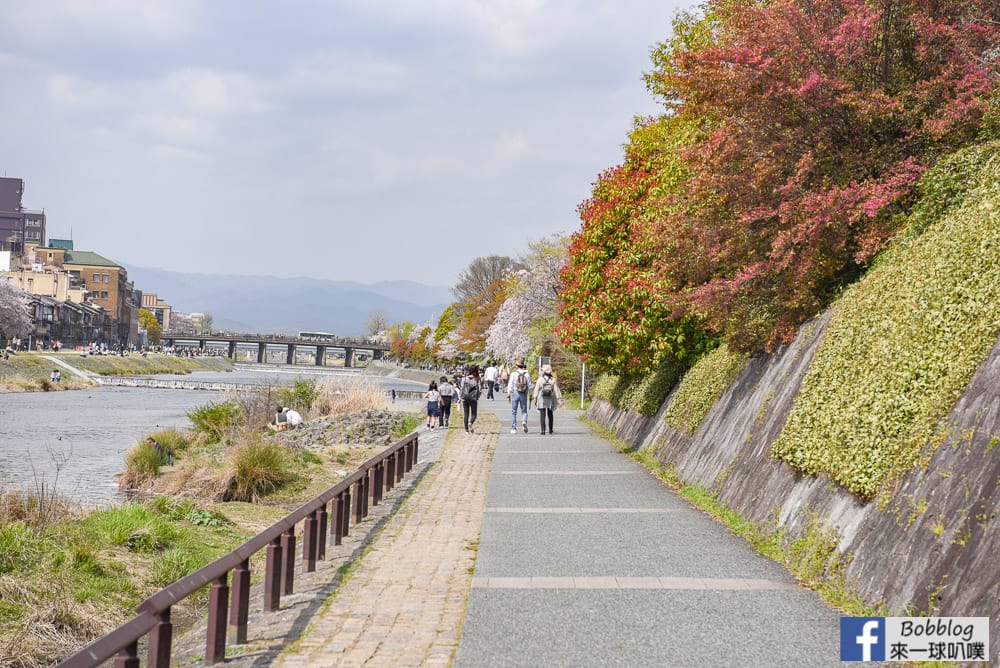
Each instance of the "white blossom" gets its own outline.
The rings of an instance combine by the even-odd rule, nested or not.
[[[19,336],[28,333],[32,325],[29,307],[29,298],[23,290],[9,281],[0,279],[0,333],[5,337]]]

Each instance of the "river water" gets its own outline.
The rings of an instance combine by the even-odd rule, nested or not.
[[[43,393],[0,394],[0,488],[39,492],[41,486],[87,505],[105,506],[121,500],[115,474],[124,469],[125,453],[148,432],[168,427],[186,428],[191,425],[186,413],[193,408],[225,398],[222,392],[116,387],[95,387],[90,389]],[[205,372],[188,376],[155,376],[159,378],[188,379],[195,377],[230,383],[291,384],[297,376],[319,380],[323,376],[355,375],[359,372],[328,372],[285,368],[238,368],[232,372]],[[386,389],[411,390],[424,386],[406,381],[371,377]]]

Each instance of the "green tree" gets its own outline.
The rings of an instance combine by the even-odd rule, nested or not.
[[[146,331],[148,340],[152,345],[159,345],[161,338],[161,328],[154,313],[147,309],[141,308],[139,311],[139,324]]]

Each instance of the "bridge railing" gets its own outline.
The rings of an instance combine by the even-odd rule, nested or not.
[[[369,502],[374,506],[414,467],[418,453],[418,436],[413,432],[362,464],[354,473],[306,503],[236,549],[155,593],[137,607],[137,616],[57,664],[65,668],[92,668],[114,657],[114,668],[139,668],[138,645],[140,639],[148,635],[148,665],[157,668],[169,666],[173,629],[170,619],[172,606],[205,586],[210,584],[205,662],[211,664],[224,661],[228,627],[234,643],[243,645],[247,640],[251,576],[250,558],[266,548],[263,591],[263,609],[270,611],[279,610],[281,596],[293,593],[296,546],[295,526],[303,520],[302,572],[315,571],[316,561],[325,559],[328,540],[332,535],[333,545],[341,545],[343,537],[349,535],[352,510],[355,525],[368,516]],[[229,575],[233,574],[231,587]]]

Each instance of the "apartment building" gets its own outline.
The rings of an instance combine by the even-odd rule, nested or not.
[[[40,246],[45,243],[46,233],[46,219],[44,211],[24,209],[22,201],[25,188],[23,178],[0,177],[0,251],[10,251],[18,254],[22,253],[29,244]]]
[[[117,263],[94,252],[74,250],[71,243],[64,240],[52,240],[49,246],[28,249],[33,266],[41,266],[44,271],[63,270],[84,287],[89,296],[87,302],[104,309],[115,324],[112,344],[135,344],[137,338],[138,318],[138,306],[134,301],[134,287],[127,277],[127,270]]]

